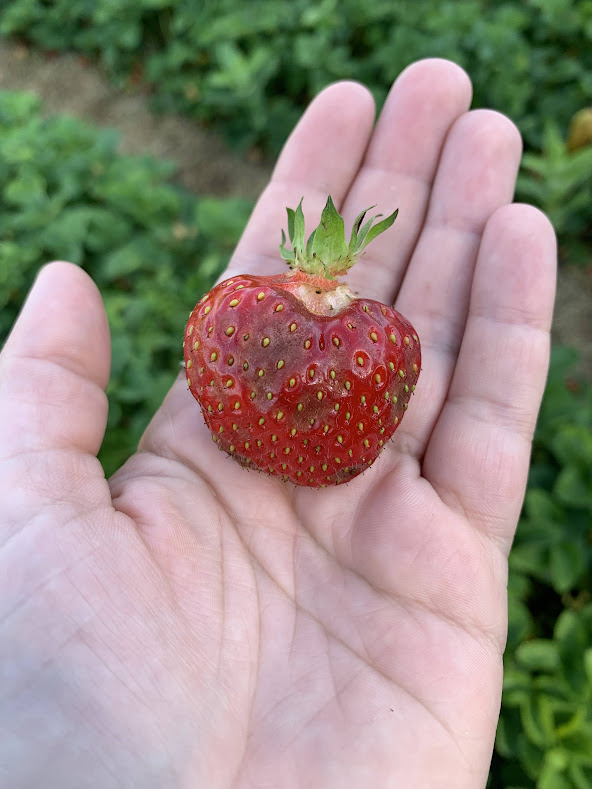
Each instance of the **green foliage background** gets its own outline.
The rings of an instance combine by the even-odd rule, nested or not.
[[[393,80],[407,65],[424,56],[448,57],[468,69],[474,85],[474,105],[492,107],[509,115],[521,129],[528,153],[518,195],[536,203],[549,214],[559,234],[566,255],[575,260],[584,258],[583,244],[592,239],[592,150],[580,155],[577,162],[553,145],[553,139],[565,137],[572,114],[592,103],[592,0],[317,0],[98,0],[13,0],[0,10],[0,34],[19,36],[46,50],[73,50],[99,62],[117,84],[139,84],[151,90],[155,106],[164,111],[180,111],[221,130],[232,144],[277,153],[305,106],[328,82],[346,78],[362,81],[370,88],[380,107]]]
[[[366,82],[381,104],[390,83],[407,64],[422,56],[448,56],[465,66],[475,82],[476,105],[496,107],[516,120],[527,142],[518,194],[548,211],[560,235],[564,255],[590,262],[592,219],[592,145],[570,154],[563,143],[571,116],[592,101],[592,0],[528,0],[524,2],[373,0],[249,0],[52,0],[16,0],[0,8],[0,32],[23,36],[43,49],[72,49],[99,60],[117,83],[149,85],[155,102],[163,111],[180,110],[221,129],[231,143],[276,152],[307,101],[329,81],[347,76]],[[10,328],[41,263],[57,257],[81,264],[100,285],[112,331],[113,353],[109,425],[100,456],[108,475],[134,450],[139,436],[177,373],[186,312],[224,266],[251,210],[249,202],[190,195],[170,183],[175,165],[153,159],[117,156],[117,136],[65,118],[42,119],[38,100],[31,95],[3,93],[0,104],[0,345]],[[556,348],[535,439],[527,494],[510,563],[509,596],[510,621],[502,711],[489,783],[491,789],[592,789],[592,385],[572,379],[573,353]]]

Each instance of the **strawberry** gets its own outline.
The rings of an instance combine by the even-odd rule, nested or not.
[[[283,231],[280,252],[293,271],[269,276],[238,275],[219,283],[195,305],[185,330],[184,351],[188,387],[200,405],[206,423],[217,445],[242,465],[282,477],[300,486],[321,487],[345,482],[369,468],[402,420],[419,375],[421,360],[419,337],[409,322],[391,307],[373,300],[356,298],[347,286],[336,279],[354,264],[369,242],[393,224],[398,211],[374,225],[377,215],[362,225],[368,209],[360,213],[354,223],[349,244],[345,240],[344,223],[329,196],[316,231],[305,241],[302,201],[296,210],[288,209],[288,226],[292,249],[288,249]]]

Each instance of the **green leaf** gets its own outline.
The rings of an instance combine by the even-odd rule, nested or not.
[[[46,182],[42,175],[31,168],[23,168],[17,177],[7,183],[4,188],[4,199],[12,205],[21,206],[27,206],[46,197]]]
[[[294,235],[295,219],[295,210],[288,207],[286,208],[288,219],[288,237],[293,244]]]
[[[348,248],[345,238],[344,220],[337,211],[330,195],[321,215],[320,223],[316,229],[312,245],[312,255],[318,259],[326,268],[347,258]]]
[[[538,703],[537,697],[533,696],[524,702],[521,706],[520,710],[522,723],[526,734],[530,742],[536,746],[543,749],[547,748],[552,742],[552,731],[550,738],[550,733],[546,724],[546,720],[541,716],[541,709]]]
[[[233,198],[223,199],[211,197],[203,197],[196,203],[195,214],[195,220],[199,232],[216,241],[225,247],[233,247],[240,237],[252,209],[252,202],[241,198]]]
[[[382,215],[378,214],[373,216],[363,225],[359,231],[354,250],[354,254],[358,254],[366,245],[366,237],[372,225],[377,218]]]
[[[592,647],[585,650],[583,662],[584,668],[590,686],[592,689]]]
[[[585,561],[586,557],[578,544],[573,542],[564,540],[556,543],[550,553],[550,573],[553,586],[558,592],[563,593],[568,591],[576,585],[585,568]]]
[[[398,215],[398,208],[393,213],[372,227],[367,233],[362,249],[366,247],[370,243],[378,236],[384,232],[393,225]]]
[[[554,672],[558,667],[560,662],[558,647],[556,643],[548,639],[534,639],[521,644],[516,651],[516,658],[522,666],[532,671]]]
[[[365,216],[368,211],[376,206],[372,206],[367,209],[364,209],[355,219],[353,223],[350,237],[350,241],[348,247],[348,252],[350,256],[354,255],[357,245],[358,235],[360,231],[361,226]]]
[[[302,205],[303,199],[302,197],[296,210],[293,214],[292,226],[290,236],[293,248],[297,256],[301,257],[304,255],[305,243],[305,223]]]
[[[574,466],[568,466],[562,469],[557,479],[555,487],[555,493],[560,500],[573,507],[581,507],[589,509],[592,516],[592,465],[585,466],[581,469]]]

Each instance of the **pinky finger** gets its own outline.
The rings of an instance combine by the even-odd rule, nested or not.
[[[554,232],[547,218],[532,206],[513,204],[497,210],[488,221],[482,240],[475,272],[466,327],[449,393],[425,454],[423,472],[446,503],[462,512],[482,531],[500,541],[505,549],[509,549],[522,503],[527,479],[532,437],[544,389],[549,359],[549,337],[555,290],[556,262],[556,242]]]

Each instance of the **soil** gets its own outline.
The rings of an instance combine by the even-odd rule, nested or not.
[[[119,129],[121,136],[120,149],[122,153],[151,155],[172,160],[178,164],[178,181],[194,193],[221,196],[239,196],[255,199],[271,175],[272,163],[252,161],[228,149],[214,133],[183,117],[157,115],[150,111],[148,97],[136,91],[115,89],[104,77],[98,69],[82,63],[79,57],[63,54],[51,58],[20,45],[0,40],[0,90],[22,90],[34,92],[42,98],[45,115],[69,114],[99,126]],[[579,372],[592,380],[592,262],[587,268],[560,266],[553,329],[553,343],[575,346],[580,354]]]

